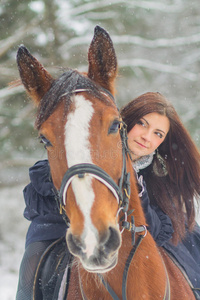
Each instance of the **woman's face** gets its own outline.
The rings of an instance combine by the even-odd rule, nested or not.
[[[170,128],[170,124],[169,120],[166,116],[155,113],[151,113],[142,117],[134,127],[129,131],[128,136],[128,144],[130,149],[132,153],[132,159],[135,160],[143,156],[153,153],[159,146],[164,140]]]

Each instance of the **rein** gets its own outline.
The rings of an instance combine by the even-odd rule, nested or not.
[[[132,248],[126,261],[126,262],[123,274],[122,283],[122,300],[126,300],[127,298],[126,291],[128,272],[129,268],[132,260],[139,246],[146,234],[146,232],[144,235],[140,235],[137,240],[133,247]],[[99,277],[107,290],[110,294],[113,299],[114,300],[120,300],[119,298],[113,290],[108,283],[109,282],[106,282],[101,274],[98,274]]]

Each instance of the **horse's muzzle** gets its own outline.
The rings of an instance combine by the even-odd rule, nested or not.
[[[121,236],[119,230],[115,228],[110,226],[106,232],[103,236],[95,246],[93,252],[88,256],[85,250],[86,249],[85,240],[75,236],[68,230],[66,238],[69,250],[75,256],[79,258],[83,266],[87,271],[97,273],[103,273],[108,271],[114,268],[117,263],[118,259],[118,251],[121,244]]]

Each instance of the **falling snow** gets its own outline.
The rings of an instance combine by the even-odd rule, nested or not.
[[[24,185],[18,185],[12,187],[12,186],[0,189],[0,199],[1,207],[2,211],[0,217],[0,254],[1,252],[0,261],[0,299],[7,300],[11,300],[15,299],[16,290],[17,288],[18,276],[19,268],[22,257],[24,250],[25,237],[29,222],[25,220],[22,216],[24,208],[24,203],[23,196],[22,192]],[[200,215],[198,219],[200,225]],[[146,258],[148,259],[148,255]]]

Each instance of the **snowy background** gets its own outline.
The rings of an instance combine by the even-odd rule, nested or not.
[[[14,300],[16,292],[17,286],[19,266],[24,250],[25,235],[28,226],[28,222],[22,216],[24,207],[23,194],[22,196],[23,185],[8,187],[0,189],[0,201],[1,205],[0,224],[0,287],[0,300]]]
[[[58,77],[63,68],[69,67],[87,71],[87,51],[93,35],[94,26],[99,25],[103,27],[109,32],[114,43],[119,65],[119,76],[117,82],[117,93],[116,98],[119,108],[135,97],[147,91],[158,91],[165,95],[174,105],[184,124],[192,136],[198,147],[200,147],[200,100],[200,9],[199,0],[188,1],[184,0],[122,0],[50,0],[0,0],[0,146],[0,203],[1,207],[0,224],[0,300],[14,300],[17,286],[19,265],[24,251],[24,244],[26,231],[29,224],[23,217],[24,203],[22,191],[28,180],[28,168],[39,159],[44,159],[46,154],[38,145],[37,134],[34,128],[35,111],[31,102],[27,98],[22,86],[16,86],[10,90],[9,83],[19,78],[16,62],[16,55],[19,44],[24,44],[54,77]]]
[[[24,250],[25,235],[28,227],[29,222],[24,219],[22,215],[24,207],[23,195],[22,193],[24,185],[21,184],[11,187],[0,188],[0,201],[1,205],[0,224],[0,288],[0,300],[14,300],[16,292],[18,279],[18,273],[21,260]],[[198,219],[200,225],[200,216]]]

